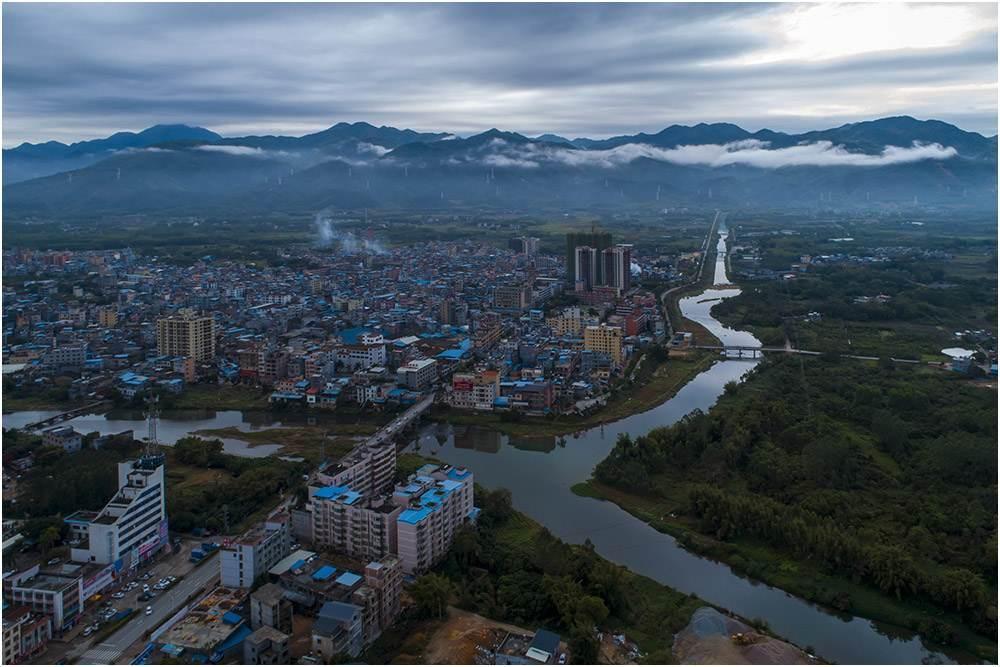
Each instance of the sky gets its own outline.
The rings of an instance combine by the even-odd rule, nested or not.
[[[997,4],[515,4],[73,4],[3,3],[3,146],[50,140],[73,142],[168,122],[201,125],[227,136],[251,134],[306,134],[345,120],[467,135],[494,127],[534,135],[546,132],[595,138],[659,130],[673,123],[733,122],[751,131],[763,128],[795,132],[894,115],[940,119],[989,136],[997,132]]]

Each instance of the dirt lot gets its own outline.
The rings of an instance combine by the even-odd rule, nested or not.
[[[495,621],[478,615],[449,607],[449,619],[432,635],[424,654],[425,664],[476,664],[476,646],[491,646],[507,632],[532,635],[534,631]]]

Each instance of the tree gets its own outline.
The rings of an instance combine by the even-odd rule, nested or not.
[[[591,628],[575,627],[571,633],[568,644],[572,657],[573,664],[596,664],[599,653],[599,645]]]
[[[55,544],[60,541],[61,535],[58,528],[51,525],[44,529],[39,537],[39,545],[42,551],[43,555],[47,555],[48,553]]]
[[[418,609],[422,615],[437,618],[444,617],[447,607],[454,592],[454,587],[450,580],[438,574],[431,573],[420,577],[412,587],[410,592],[416,603]]]

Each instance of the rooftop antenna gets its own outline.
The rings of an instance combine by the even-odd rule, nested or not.
[[[116,173],[116,181],[120,181],[121,173],[121,168],[117,168]]]
[[[656,201],[660,201],[661,186],[658,185],[657,187],[656,194]]]
[[[147,407],[146,417],[147,423],[147,437],[143,452],[143,458],[152,458],[159,455],[159,446],[157,433],[157,429],[159,414],[159,395],[151,395],[146,399]]]

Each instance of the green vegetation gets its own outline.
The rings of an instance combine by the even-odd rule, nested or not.
[[[667,358],[665,349],[657,347],[645,355],[636,365],[637,371],[614,386],[607,404],[585,415],[554,415],[547,417],[533,417],[510,413],[486,413],[452,410],[436,407],[431,414],[436,419],[456,425],[467,425],[493,429],[517,437],[559,436],[597,426],[652,409],[672,396],[692,378],[710,366],[714,359],[712,355],[691,352],[682,356],[676,354]]]
[[[731,386],[709,414],[696,412],[675,425],[632,440],[624,435],[595,471],[595,481],[574,491],[607,498],[660,529],[678,536],[687,547],[723,560],[747,574],[836,609],[910,628],[938,643],[957,647],[995,661],[996,608],[997,544],[996,484],[997,394],[959,375],[930,369],[832,359],[777,357],[756,368],[742,387]]]
[[[771,280],[746,282],[743,293],[716,306],[712,313],[725,323],[748,329],[767,345],[783,345],[786,337],[798,348],[818,351],[943,361],[940,349],[962,343],[953,334],[961,330],[986,330],[993,341],[966,341],[983,343],[987,349],[995,345],[997,330],[997,281],[996,222],[972,220],[927,220],[918,225],[896,219],[816,221],[795,224],[795,233],[777,233],[774,222],[742,219],[734,234],[734,243],[754,246],[760,261],[733,260],[735,270],[764,269],[786,271],[803,257],[840,256],[840,261],[812,265],[793,280]],[[847,256],[876,259],[845,261]]]
[[[184,393],[178,396],[168,395],[161,396],[161,409],[199,409],[223,411],[230,410],[244,410],[267,409],[269,392],[262,389],[233,385],[201,384],[191,384],[186,387]]]
[[[706,603],[693,596],[684,595],[601,558],[590,544],[567,545],[537,523],[512,509],[509,491],[476,489],[477,503],[483,510],[475,528],[464,528],[457,536],[447,559],[435,570],[454,585],[454,601],[460,608],[524,627],[548,627],[560,631],[570,644],[576,662],[594,662],[598,645],[590,630],[595,626],[629,635],[647,652],[648,662],[669,662],[672,636],[687,624],[693,611]],[[419,593],[429,611],[435,609],[438,591],[447,588],[436,581]]]
[[[223,454],[221,441],[186,436],[167,451],[169,457],[166,468],[168,511],[173,529],[184,532],[199,528],[230,534],[240,532],[259,520],[277,504],[285,494],[294,493],[307,469],[306,465],[273,458],[247,458]]]

